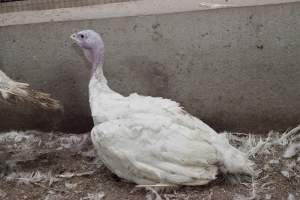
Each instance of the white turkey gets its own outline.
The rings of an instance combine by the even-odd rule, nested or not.
[[[26,101],[36,104],[45,109],[60,109],[62,108],[60,102],[57,100],[50,98],[50,95],[45,93],[39,92],[34,90],[29,87],[29,84],[25,83],[17,82],[8,77],[5,73],[0,70],[0,93],[3,99],[7,101],[17,100]]]
[[[253,164],[244,153],[230,145],[228,141],[224,135],[219,135],[211,128],[203,122],[184,111],[179,104],[173,101],[157,97],[143,96],[137,94],[133,94],[126,96],[119,94],[108,87],[106,78],[103,73],[104,53],[104,44],[100,35],[92,30],[85,30],[72,34],[71,37],[82,49],[86,57],[92,65],[91,76],[89,87],[89,99],[93,120],[95,125],[91,132],[91,137],[98,154],[105,165],[114,173],[118,176],[141,185],[154,185],[158,186],[163,185],[171,186],[182,185],[203,185],[215,179],[218,172],[229,173],[243,173],[253,175]]]

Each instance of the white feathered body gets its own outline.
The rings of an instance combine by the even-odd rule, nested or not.
[[[230,145],[224,135],[219,135],[207,125],[200,120],[192,116],[183,110],[178,103],[167,99],[143,96],[135,94],[125,97],[113,91],[107,86],[107,82],[104,76],[102,67],[104,62],[104,43],[100,35],[93,30],[82,30],[71,35],[71,37],[82,49],[87,59],[92,65],[91,72],[92,76],[89,86],[89,98],[92,115],[95,125],[91,132],[91,137],[94,145],[100,157],[106,166],[118,176],[141,185],[203,185],[215,179],[219,169],[224,172],[241,173],[251,173],[251,163],[244,154]]]
[[[142,185],[164,184],[171,185],[203,185],[215,179],[219,168],[224,172],[241,173],[251,173],[251,163],[244,154],[230,145],[225,137],[217,134],[214,130],[200,120],[192,116],[183,110],[178,103],[167,99],[142,96],[135,94],[125,97],[111,90],[106,84],[106,80],[99,81],[94,75],[89,83],[90,103],[93,118],[95,126],[91,133],[93,143],[101,159],[108,168],[120,177],[136,183]]]

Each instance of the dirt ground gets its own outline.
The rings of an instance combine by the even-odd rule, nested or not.
[[[256,177],[252,179],[248,177],[248,182],[243,178],[240,183],[235,183],[231,180],[237,180],[221,175],[213,182],[205,186],[175,188],[160,190],[156,193],[150,189],[140,188],[136,188],[134,184],[128,183],[112,174],[97,158],[93,149],[88,133],[79,135],[56,133],[40,133],[36,131],[29,131],[25,132],[16,132],[4,133],[0,135],[0,158],[2,161],[0,169],[0,200],[19,200],[23,199],[32,200],[98,200],[102,199],[109,200],[152,200],[158,200],[162,199],[169,200],[183,200],[216,199],[233,200],[256,199],[284,199],[293,200],[300,199],[300,160],[297,156],[289,159],[281,158],[286,145],[266,145],[268,139],[263,139],[264,143],[259,148],[259,136],[252,137],[242,136],[243,140],[232,137],[236,146],[246,148],[249,144],[250,138],[256,149],[255,158],[252,157],[256,164],[256,169],[260,172]],[[248,141],[247,145],[239,143]]]

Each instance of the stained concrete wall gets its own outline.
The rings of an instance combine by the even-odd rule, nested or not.
[[[59,130],[73,132],[84,132],[90,130],[92,126],[88,101],[89,64],[85,61],[80,50],[69,39],[69,35],[76,30],[85,29],[94,29],[103,35],[106,47],[105,73],[112,88],[125,96],[133,91],[144,95],[161,96],[173,99],[181,103],[188,111],[202,119],[217,130],[243,131],[260,133],[271,129],[282,130],[300,123],[300,2],[275,5],[203,10],[188,12],[142,16],[83,20],[79,21],[53,22],[0,27],[0,68],[16,80],[28,82],[35,88],[48,92],[63,102],[65,109],[64,113],[59,113],[42,111],[27,104],[12,106],[0,103],[0,130],[15,129],[28,129]]]

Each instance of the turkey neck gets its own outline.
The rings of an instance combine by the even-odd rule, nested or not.
[[[104,75],[103,70],[103,64],[101,63],[97,64],[93,64],[91,75],[91,79],[94,78],[100,83],[104,85],[107,85],[107,80]]]
[[[93,78],[93,77],[97,80],[102,84],[106,85],[107,83],[107,81],[105,77],[103,72],[104,54],[104,48],[97,48],[91,52],[92,65],[91,78]]]

